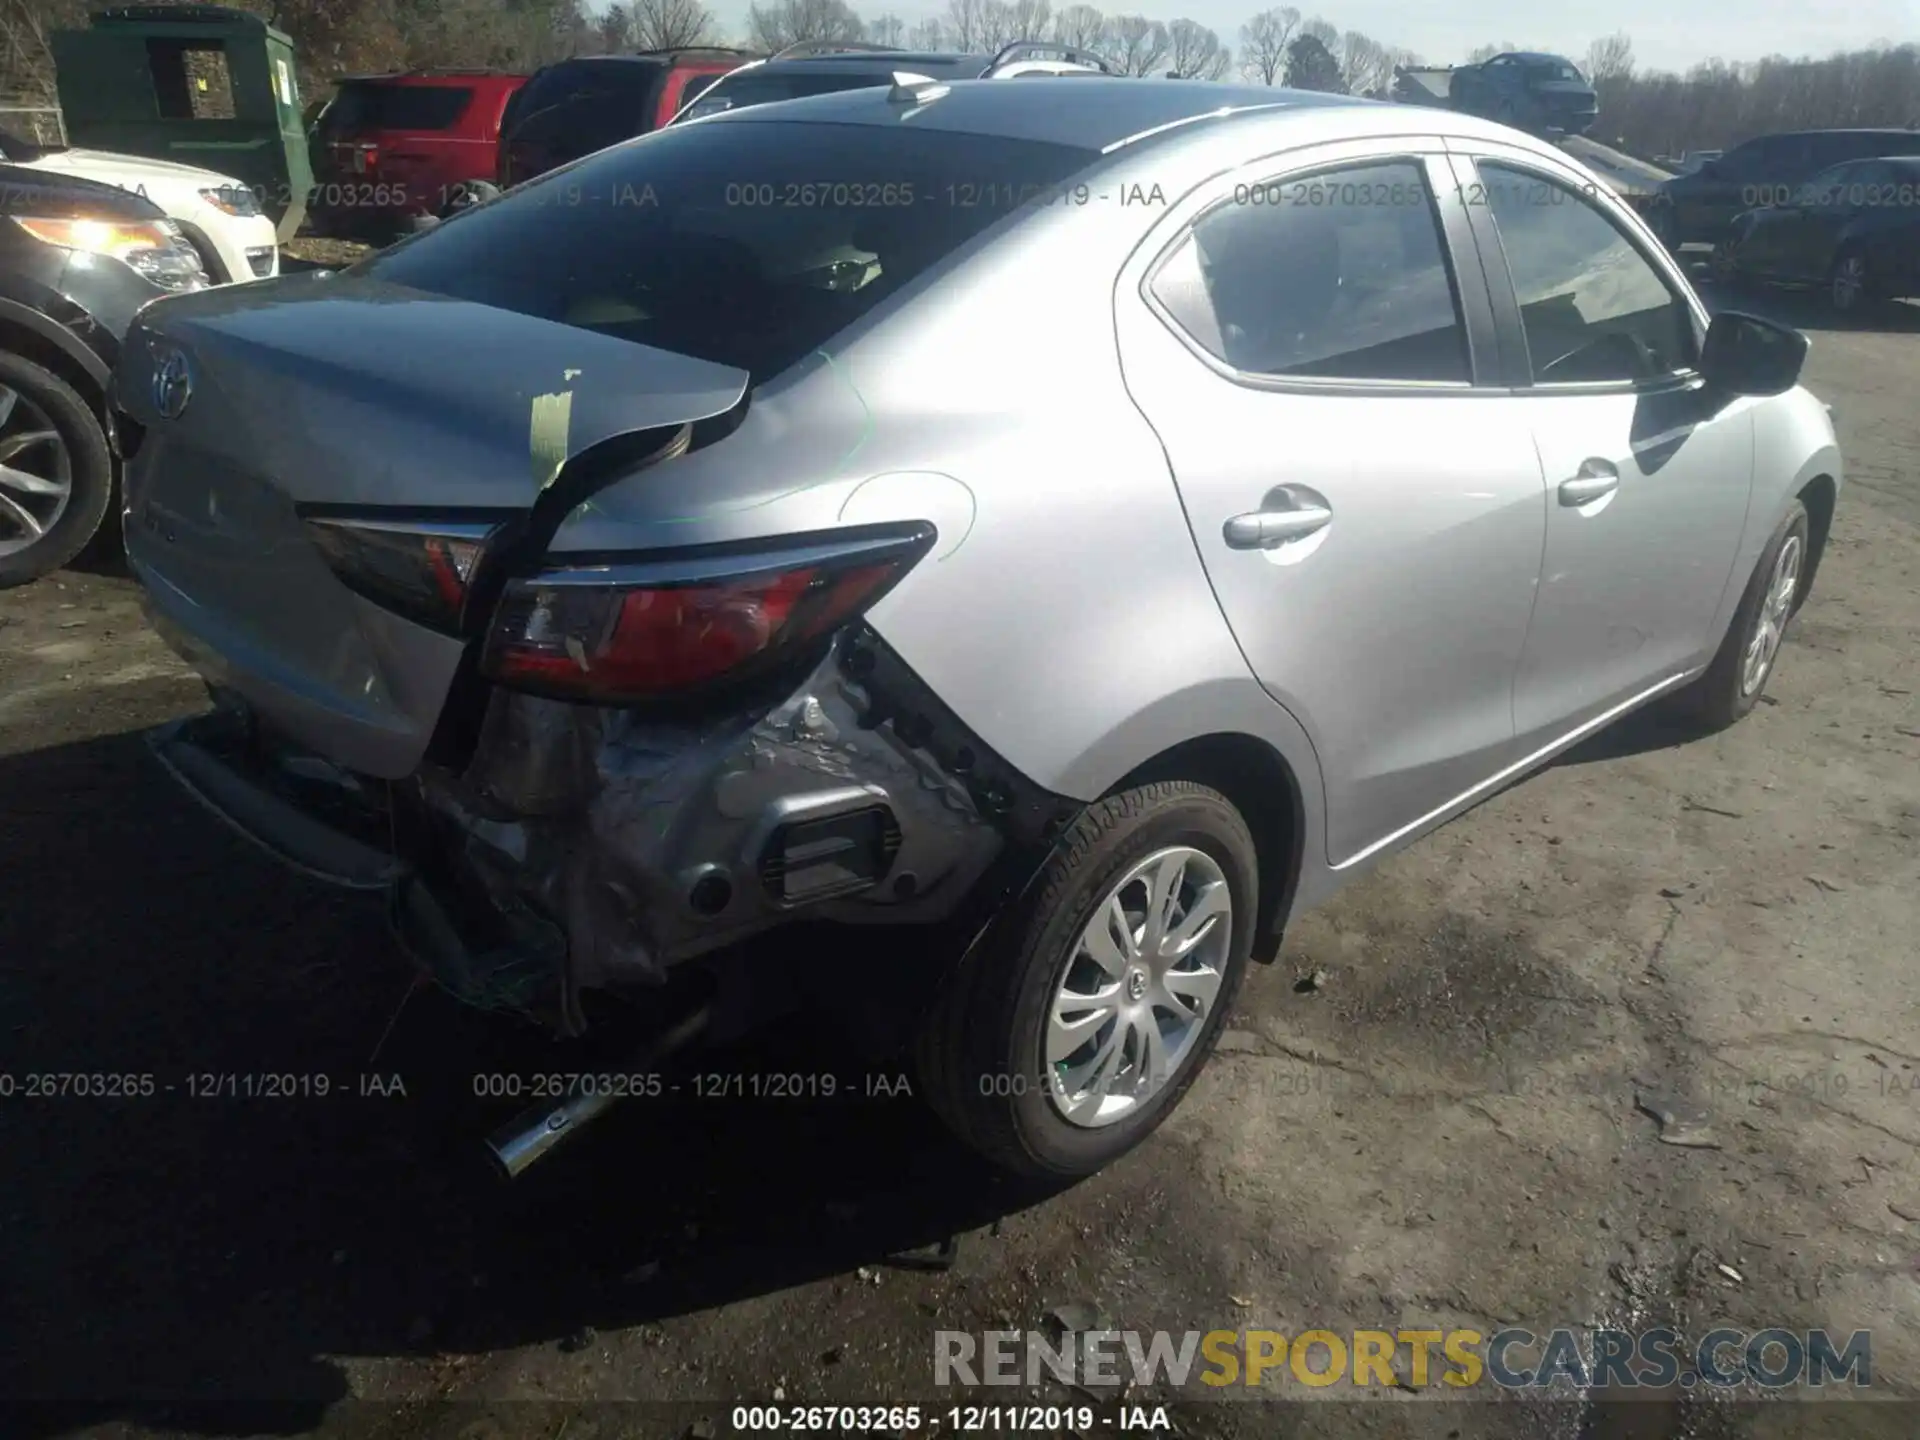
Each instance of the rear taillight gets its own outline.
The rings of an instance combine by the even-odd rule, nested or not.
[[[499,521],[414,521],[311,515],[305,518],[306,534],[341,581],[351,589],[387,609],[445,633],[458,633],[473,576],[490,534],[497,528]]]
[[[483,651],[482,672],[498,683],[559,698],[618,704],[684,696],[720,684],[739,683],[795,660],[879,599],[924,552],[935,535],[930,525],[850,533],[812,543],[791,541],[778,552],[685,551],[669,559],[554,569],[507,583]]]

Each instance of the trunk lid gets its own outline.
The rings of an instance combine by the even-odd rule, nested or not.
[[[706,420],[736,406],[749,384],[745,372],[521,314],[345,275],[297,277],[214,291],[145,309],[126,340],[115,403],[137,426],[126,478],[127,548],[163,633],[208,676],[240,692],[293,737],[356,770],[389,778],[410,772],[423,754],[469,642],[392,615],[342,585],[307,538],[297,507],[402,511],[412,515],[525,514],[567,459],[619,435]],[[191,390],[170,419],[155,406],[155,371],[183,356]]]

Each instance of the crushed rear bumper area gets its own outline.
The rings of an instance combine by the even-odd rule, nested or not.
[[[363,778],[279,739],[240,702],[217,693],[214,712],[156,731],[152,745],[161,762],[202,805],[276,859],[327,883],[388,893],[396,937],[425,972],[467,1004],[528,1014],[567,1034],[584,1028],[581,992],[656,987],[673,966],[801,916],[853,923],[935,923],[955,915],[990,874],[998,884],[1013,859],[1044,850],[1080,807],[1029,785],[968,732],[869,631],[847,635],[785,699],[687,723],[492,691],[469,756],[390,782]]]

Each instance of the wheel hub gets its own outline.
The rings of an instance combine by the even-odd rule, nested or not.
[[[1042,1058],[1055,1111],[1071,1123],[1095,1129],[1121,1120],[1165,1088],[1189,1061],[1211,1014],[1232,952],[1232,895],[1219,863],[1199,848],[1180,846],[1157,851],[1130,869],[1095,906],[1058,981],[1042,1040]]]
[[[0,556],[18,552],[38,542],[65,513],[72,494],[72,461],[65,442],[47,413],[21,393],[0,384]]]

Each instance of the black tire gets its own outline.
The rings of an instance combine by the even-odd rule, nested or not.
[[[1740,268],[1730,241],[1722,241],[1714,247],[1707,264],[1708,273],[1713,282],[1729,290],[1737,290],[1747,286],[1748,278]]]
[[[102,423],[87,402],[61,378],[19,355],[0,349],[0,385],[14,391],[44,414],[65,447],[71,472],[71,492],[66,507],[40,537],[25,548],[0,556],[0,590],[34,581],[69,563],[87,546],[101,527],[113,491],[113,465]]]
[[[1807,577],[1811,574],[1808,514],[1798,500],[1792,503],[1761,554],[1712,663],[1702,675],[1675,696],[1676,710],[1703,732],[1720,731],[1742,718],[1755,707],[1779,659],[1779,642],[1750,689],[1745,682],[1747,650],[1754,639],[1782,551],[1791,543],[1798,544],[1797,581],[1785,616],[1777,620],[1782,636],[1805,598]]]
[[[947,976],[921,1026],[916,1067],[932,1107],[963,1142],[1008,1171],[1039,1179],[1092,1174],[1145,1139],[1174,1108],[1209,1056],[1246,971],[1258,901],[1258,869],[1255,845],[1238,810],[1220,793],[1189,781],[1164,781],[1124,791],[1092,806],[1060,842],[1027,896],[1001,914],[981,945]],[[1229,889],[1232,922],[1219,991],[1173,1076],[1125,1117],[1098,1129],[1074,1125],[1055,1109],[1044,1064],[1044,1028],[1058,987],[1075,957],[1082,930],[1128,872],[1156,851],[1175,845],[1192,846],[1218,865]]]

